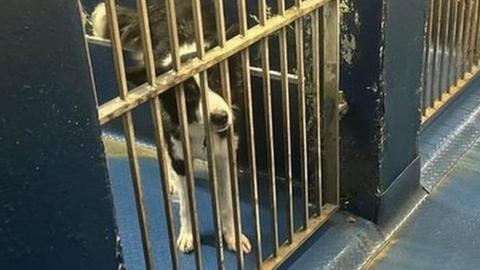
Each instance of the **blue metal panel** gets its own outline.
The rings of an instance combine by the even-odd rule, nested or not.
[[[0,52],[0,79],[2,86],[0,101],[0,222],[0,269],[117,269],[119,262],[117,257],[116,238],[112,198],[97,118],[96,108],[79,11],[76,1],[58,0],[43,1],[27,0],[3,3],[0,12]]]
[[[379,184],[379,189],[381,193],[391,185],[393,181],[418,155],[416,141],[420,123],[420,91],[422,80],[422,69],[424,34],[427,1],[386,0],[385,5],[385,42],[383,79],[384,97],[384,122],[383,137],[379,146],[384,148],[381,160],[381,178]]]

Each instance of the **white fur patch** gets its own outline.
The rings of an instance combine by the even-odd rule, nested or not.
[[[189,43],[187,44],[182,44],[179,48],[179,52],[178,52],[180,57],[185,55],[190,54],[197,52],[196,45],[195,43]],[[168,54],[166,57],[161,60],[161,65],[166,66],[171,65],[173,60],[171,54]]]
[[[105,3],[101,3],[97,5],[92,13],[91,17],[93,30],[93,33],[95,36],[105,38],[107,35],[108,28],[107,27],[107,20],[106,7]]]
[[[209,88],[207,84],[208,89],[206,90],[208,91],[209,107],[210,113],[220,112],[224,111],[227,112],[228,116],[228,123],[227,127],[233,123],[233,114],[231,109],[223,98],[218,94]],[[197,117],[199,120],[199,122],[203,123],[203,112],[201,103],[201,99],[200,101],[200,105],[196,113]],[[200,87],[201,83],[200,82],[200,78],[199,74],[195,74],[193,77],[197,85]]]

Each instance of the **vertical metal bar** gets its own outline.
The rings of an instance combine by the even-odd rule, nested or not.
[[[196,269],[203,270],[200,239],[196,206],[195,187],[193,168],[193,163],[191,149],[187,115],[186,112],[186,106],[184,90],[182,85],[178,85],[175,89],[175,94],[181,130],[182,147],[185,165],[185,175],[187,183],[188,205],[190,211],[190,215],[195,253]],[[175,4],[174,0],[166,0],[167,20],[168,25],[170,46],[172,58],[172,63],[174,70],[179,70],[181,63],[179,52],[179,44],[176,17]]]
[[[301,171],[301,177],[303,197],[303,228],[306,230],[309,218],[309,208],[308,185],[308,165],[307,161],[308,157],[307,148],[307,138],[306,115],[305,79],[304,60],[304,56],[303,52],[304,48],[303,31],[303,17],[295,21],[296,54],[297,75],[298,79],[297,85],[298,101],[300,133],[300,151],[301,155],[300,159]],[[296,0],[296,6],[299,7],[301,3],[301,0]]]
[[[430,105],[429,100],[431,95],[432,89],[431,80],[429,80],[433,74],[433,68],[431,55],[431,51],[433,39],[432,30],[433,32],[433,20],[434,14],[435,0],[430,0],[429,5],[429,9],[427,31],[427,41],[425,51],[424,73],[423,89],[422,98],[422,112],[424,116],[427,109]]]
[[[144,256],[146,269],[150,270],[154,268],[154,262],[152,254],[151,245],[149,240],[148,219],[145,207],[143,189],[142,185],[138,159],[135,144],[135,135],[131,111],[127,113],[122,117],[124,129],[131,173],[133,182],[134,194],[139,222]],[[128,97],[128,89],[124,64],[123,59],[123,55],[115,1],[113,0],[106,0],[106,6],[108,25],[109,23],[112,42],[113,54],[115,68],[120,98],[125,101]]]
[[[474,4],[472,10],[472,14],[473,18],[472,19],[471,32],[469,50],[469,69],[468,67],[469,72],[472,72],[472,68],[476,65],[475,60],[475,45],[478,33],[478,26],[477,28],[479,18],[478,17],[479,0],[474,0]]]
[[[148,81],[151,86],[154,86],[155,82],[156,75],[154,55],[152,45],[149,20],[148,14],[148,10],[146,0],[136,0],[139,18],[141,34],[143,50],[145,64],[147,76]]]
[[[269,39],[267,37],[260,40],[261,58],[262,71],[265,114],[265,123],[267,142],[267,155],[268,169],[270,188],[270,209],[272,217],[272,221],[278,219],[277,214],[276,182],[275,157],[273,127],[272,102],[271,97],[270,59],[269,58]],[[258,13],[259,13],[260,25],[265,26],[267,21],[267,7],[266,0],[259,0]],[[260,263],[261,261],[261,253],[256,255],[260,257]],[[262,267],[257,264],[257,268]]]
[[[480,54],[480,3],[478,3],[477,4],[477,9],[473,12],[476,12],[477,19],[476,30],[475,40],[474,49],[474,65],[475,65],[479,66]],[[479,2],[480,0],[477,0],[477,2]]]
[[[451,30],[449,53],[450,51],[448,65],[447,78],[448,82],[447,93],[450,93],[451,86],[453,85],[456,80],[455,76],[453,74],[455,64],[457,60],[456,61],[457,54],[455,44],[457,35],[457,31],[458,9],[459,11],[458,5],[459,7],[458,1],[454,0],[449,0],[454,2],[453,3],[453,9],[452,11],[451,26],[450,32]]]
[[[339,137],[338,114],[339,58],[339,0],[332,0],[322,8],[324,18],[323,23],[324,46],[323,47],[323,65],[322,69],[323,75],[323,88],[324,94],[322,103],[323,107],[324,127],[322,134],[324,141],[323,166],[323,180],[325,184],[325,202],[338,206],[339,200]]]
[[[224,262],[222,234],[222,228],[219,213],[218,185],[215,164],[215,157],[213,148],[214,146],[214,141],[210,122],[208,88],[208,79],[206,70],[199,73],[200,81],[201,100],[204,119],[203,118],[204,123],[207,148],[208,169],[209,173],[211,198],[212,198],[212,210],[214,221],[214,226],[216,241],[217,265],[218,269],[224,269]],[[201,5],[199,0],[193,0],[192,2],[194,23],[195,27],[195,38],[197,50],[197,57],[202,60],[203,60],[205,53],[205,44],[203,36],[203,23],[201,9]],[[237,255],[240,251],[240,257],[243,253],[239,249],[239,240],[237,243]],[[236,218],[234,222],[239,222]]]
[[[232,194],[235,224],[236,228],[237,258],[237,267],[242,270],[243,266],[243,255],[239,245],[240,243],[237,237],[241,234],[240,207],[238,185],[238,176],[237,169],[235,139],[234,128],[233,126],[228,129],[227,141],[228,139],[228,151],[229,163],[230,177],[229,181],[231,182],[232,190]],[[215,0],[216,23],[217,27],[218,42],[220,47],[224,47],[227,39],[225,29],[225,20],[223,0]],[[228,60],[220,62],[220,69],[221,81],[223,92],[223,96],[228,105],[232,105],[231,91]],[[256,223],[257,228],[256,232],[257,246],[258,244],[257,253],[261,251],[260,222],[258,218],[258,224]],[[258,204],[253,208],[257,207],[257,214],[259,211]],[[260,256],[259,263],[262,261]]]
[[[434,107],[434,102],[440,96],[440,91],[439,86],[437,89],[437,82],[440,76],[439,72],[439,58],[440,36],[441,32],[442,10],[442,4],[444,0],[436,0],[437,5],[436,14],[438,17],[434,19],[435,23],[434,24],[434,33],[433,31],[434,39],[434,43],[432,67],[431,86],[430,107]],[[435,15],[435,10],[434,13]]]
[[[316,123],[316,136],[315,143],[316,161],[315,165],[316,189],[316,201],[317,215],[321,215],[323,198],[322,197],[322,158],[321,154],[322,150],[321,143],[322,142],[321,135],[322,124],[321,117],[321,101],[320,78],[320,41],[319,37],[320,25],[320,21],[319,11],[315,10],[313,13],[312,35],[313,51],[313,87],[315,99],[314,102],[314,111]]]
[[[458,80],[459,80],[462,73],[461,72],[460,66],[462,62],[463,56],[462,45],[462,40],[464,28],[464,24],[465,4],[464,0],[460,0],[459,12],[458,21],[459,25],[458,27],[456,45],[457,61],[455,64],[455,83],[456,87],[458,84]]]
[[[474,56],[475,54],[475,63],[478,67],[480,65],[479,60],[480,62],[480,2],[476,11],[478,19],[477,20],[477,31],[476,38],[475,51]]]
[[[445,13],[443,35],[443,40],[442,55],[440,61],[440,70],[439,85],[440,93],[438,97],[438,100],[442,101],[442,97],[449,87],[448,82],[448,77],[443,74],[446,67],[448,71],[447,59],[451,52],[448,49],[449,32],[450,14],[451,9],[450,0],[446,0]]]
[[[288,61],[287,32],[287,28],[285,27],[279,30],[280,65],[281,73],[281,79],[283,114],[283,133],[285,144],[284,153],[285,157],[285,177],[287,181],[288,187],[287,225],[288,230],[287,234],[289,243],[291,243],[293,239],[294,229],[294,218],[293,211],[294,207],[293,202],[293,185],[291,159],[291,135],[290,112],[290,98],[288,76]],[[274,244],[273,251],[274,256],[277,256],[278,248],[278,223],[274,223],[274,228],[271,229],[274,234],[273,241]],[[285,5],[284,0],[278,0],[277,3],[279,16],[283,16],[285,12]]]
[[[171,168],[165,163],[171,160],[165,156],[169,154],[164,151],[167,147],[164,138],[163,122],[162,120],[160,103],[158,97],[151,100],[151,110],[154,127],[154,131],[156,140],[157,155],[162,181],[161,180],[165,214],[166,218],[172,269],[178,269],[178,259],[176,251],[174,223],[172,211],[169,187],[170,180],[168,170]],[[147,4],[145,0],[137,0],[137,5],[140,21],[140,27],[142,39],[144,59],[148,82],[153,87],[155,87],[156,71],[150,29]]]
[[[128,94],[128,88],[125,69],[123,53],[121,41],[117,14],[116,9],[116,5],[115,0],[105,0],[107,16],[108,23],[110,28],[114,64],[116,75],[117,82],[119,90],[119,95],[121,99],[126,99]]]
[[[172,269],[179,269],[178,259],[176,251],[174,221],[171,203],[171,198],[169,190],[169,184],[171,180],[168,171],[171,168],[165,163],[170,161],[167,155],[169,154],[166,152],[167,146],[164,139],[163,121],[162,120],[160,103],[158,97],[151,100],[151,110],[154,127],[155,138],[156,140],[157,157],[159,164],[162,181],[161,180],[162,187],[164,208],[166,219],[170,253],[172,265]]]
[[[253,109],[252,94],[250,72],[250,65],[249,52],[248,48],[240,52],[241,60],[244,89],[245,107],[245,115],[247,131],[248,157],[251,170],[252,201],[253,210],[257,234],[257,243],[261,243],[260,226],[259,201],[258,198],[258,185],[256,161],[255,140],[254,130]],[[247,21],[247,10],[245,1],[241,0],[237,0],[238,13],[240,34],[244,36],[247,32],[248,28]],[[261,246],[257,246],[257,250],[261,248]]]
[[[462,78],[465,78],[466,73],[468,72],[469,62],[469,54],[470,36],[471,28],[472,6],[472,0],[464,0],[469,4],[466,4],[465,26],[463,39],[462,43],[463,47],[463,53],[462,70]]]
[[[144,257],[147,270],[154,269],[154,261],[152,253],[151,244],[149,239],[148,220],[144,200],[143,186],[142,185],[139,164],[135,144],[135,136],[132,115],[130,111],[122,117],[126,141],[127,151],[129,158],[130,168],[132,176],[135,199],[141,234]]]
[[[201,246],[199,231],[196,202],[195,191],[195,185],[191,147],[187,115],[186,114],[186,108],[185,93],[183,88],[181,86],[175,89],[175,93],[177,105],[177,112],[179,116],[181,131],[183,153],[186,172],[185,175],[187,183],[188,205],[190,211],[190,215],[195,253],[196,269],[200,270],[203,269],[202,261]]]

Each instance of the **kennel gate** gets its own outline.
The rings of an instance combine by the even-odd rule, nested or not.
[[[426,37],[423,78],[422,107],[422,123],[431,118],[435,113],[441,109],[459,93],[464,87],[479,71],[480,51],[480,7],[479,0],[430,0],[428,17],[426,27]]]
[[[133,184],[146,268],[155,270],[142,187],[132,111],[143,103],[150,103],[158,156],[169,239],[171,263],[174,269],[179,268],[175,242],[176,237],[169,192],[167,167],[164,162],[167,148],[164,139],[160,104],[158,96],[168,89],[175,88],[176,98],[181,125],[181,131],[194,241],[196,268],[202,270],[202,259],[196,207],[193,166],[182,82],[196,74],[200,75],[203,115],[208,115],[208,103],[206,97],[207,69],[219,64],[224,98],[230,104],[230,93],[228,59],[235,54],[240,54],[245,91],[245,105],[249,167],[251,171],[251,200],[256,232],[252,240],[258,269],[274,269],[284,261],[335,212],[339,203],[338,96],[339,52],[339,0],[295,0],[293,6],[287,8],[283,0],[277,0],[277,14],[268,17],[266,0],[258,0],[258,24],[248,28],[246,1],[236,0],[240,33],[232,38],[227,40],[223,0],[214,0],[219,46],[207,51],[204,48],[201,5],[200,0],[192,0],[196,30],[197,57],[185,63],[180,61],[174,0],[166,0],[168,23],[173,69],[161,75],[156,73],[147,12],[148,8],[145,0],[136,0],[140,21],[144,58],[148,82],[134,89],[128,89],[122,44],[118,25],[115,0],[105,0],[118,90],[118,96],[98,106],[99,119],[102,126],[118,118],[122,119]],[[251,75],[262,76],[265,99],[265,121],[266,125],[268,170],[269,174],[272,242],[273,250],[271,256],[263,258],[259,208],[258,180],[256,176],[256,157],[251,80]],[[288,241],[280,243],[278,235],[278,225],[277,208],[275,167],[272,120],[271,83],[275,78],[281,81],[283,130],[285,138],[285,177],[288,184],[288,207],[287,211]],[[302,228],[295,231],[294,222],[292,159],[291,125],[289,84],[295,83],[298,94],[301,181],[302,191]],[[307,165],[309,158],[307,136],[307,120],[305,95],[307,79],[304,61],[303,21],[308,15],[312,21],[312,83],[315,128],[314,155],[314,179],[309,178]],[[212,151],[212,129],[206,128],[208,166],[216,241],[217,264],[219,269],[224,269],[224,260],[214,159]],[[233,131],[230,127],[228,134],[228,153],[231,179],[237,249],[237,269],[244,269],[243,256],[240,247],[241,219],[237,178],[236,157],[233,141]],[[296,75],[289,74],[287,59],[287,26],[294,24],[295,37]],[[269,37],[278,33],[280,57],[280,71],[271,71],[269,61]],[[261,67],[250,67],[249,49],[254,43],[259,43],[261,54]],[[315,184],[315,203],[309,201],[309,187]],[[204,120],[209,127],[209,117]]]

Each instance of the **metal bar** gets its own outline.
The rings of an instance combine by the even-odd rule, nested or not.
[[[206,53],[203,61],[196,58],[183,65],[181,69],[172,70],[156,78],[156,88],[153,89],[146,84],[139,86],[134,89],[130,90],[128,99],[124,100],[117,98],[111,100],[99,107],[99,120],[102,125],[129,111],[143,103],[193,76],[203,70],[205,70],[239,52],[246,49],[251,45],[257,42],[261,39],[274,33],[293,22],[297,19],[326,4],[329,0],[307,0],[303,1],[300,8],[292,7],[285,11],[284,16],[275,16],[269,19],[265,26],[257,25],[247,30],[241,35],[228,40],[223,48],[217,46]]]
[[[132,115],[131,111],[122,116],[125,135],[130,167],[133,183],[135,202],[139,223],[146,269],[155,269],[151,245],[149,238],[148,219],[145,206],[143,188],[141,181],[141,178],[138,158],[135,145],[135,136]]]
[[[474,75],[467,74],[466,79],[459,78],[456,85],[454,84],[450,86],[450,90],[444,94],[442,101],[438,101],[435,103],[435,107],[428,109],[426,115],[422,117],[422,125],[425,125],[428,121],[432,119],[433,115],[437,114],[441,112],[456,98],[462,91],[469,81]],[[479,69],[477,66],[473,68],[472,74],[479,72]]]
[[[457,33],[456,48],[456,53],[459,55],[456,57],[457,62],[455,64],[455,84],[457,84],[459,79],[462,74],[462,71],[460,70],[460,66],[462,62],[463,57],[462,46],[462,39],[463,35],[464,27],[465,2],[462,0],[460,1],[458,21],[459,25]]]
[[[445,0],[446,2],[445,13],[443,34],[442,55],[440,61],[440,70],[439,85],[440,93],[437,100],[441,100],[442,98],[443,93],[447,91],[448,87],[448,80],[447,76],[444,76],[444,69],[448,67],[447,63],[446,62],[446,58],[448,58],[448,53],[452,53],[447,50],[448,46],[449,33],[450,13],[451,6],[450,5],[450,0]],[[446,83],[445,79],[447,79]]]
[[[323,40],[324,44],[323,49],[323,65],[322,69],[323,89],[324,93],[322,102],[323,106],[324,127],[322,134],[324,141],[323,162],[323,180],[325,184],[325,202],[331,204],[338,205],[339,201],[339,131],[338,114],[339,58],[339,0],[332,0],[322,8],[324,18],[323,21]]]
[[[195,253],[196,269],[203,270],[200,239],[197,213],[195,191],[195,184],[193,168],[193,163],[191,149],[187,115],[186,114],[186,108],[185,95],[183,87],[180,83],[179,85],[175,87],[175,95],[181,130],[182,147],[185,166],[185,175],[187,183],[188,204],[190,215]],[[179,52],[179,44],[176,17],[175,4],[174,0],[166,0],[167,20],[169,34],[170,50],[172,57],[172,61],[173,69],[178,72],[181,67],[181,62]]]
[[[243,269],[243,255],[240,246],[240,241],[238,237],[241,235],[240,208],[238,185],[238,175],[237,171],[235,137],[234,128],[233,126],[228,129],[227,138],[230,178],[229,180],[231,184],[232,190],[233,207],[234,213],[234,218],[237,248],[237,269]],[[215,7],[218,41],[220,48],[224,47],[227,39],[225,29],[225,20],[223,0],[214,0]],[[232,105],[230,80],[228,60],[220,61],[220,69],[221,81],[223,92],[223,96],[228,105]]]
[[[472,6],[472,0],[464,0],[469,4],[466,4],[465,26],[463,39],[462,43],[463,47],[463,51],[462,72],[462,78],[466,79],[465,78],[465,76],[468,71],[469,63],[469,56],[470,34],[471,28]]]
[[[475,60],[475,45],[478,33],[478,26],[477,28],[478,22],[479,17],[478,19],[479,0],[474,0],[474,5],[472,9],[472,14],[473,18],[472,19],[471,32],[469,50],[469,66],[468,71],[471,72],[474,65],[476,65]]]
[[[290,101],[289,87],[287,75],[288,75],[288,57],[287,32],[286,27],[279,30],[280,65],[282,77],[281,78],[282,98],[283,120],[283,135],[285,143],[284,153],[285,163],[285,178],[287,181],[288,189],[287,193],[288,197],[287,212],[287,230],[288,242],[291,243],[293,238],[294,231],[293,198],[293,181],[292,176],[291,153],[291,146]],[[274,256],[277,257],[279,243],[278,234],[278,220],[273,220],[272,228],[273,252]],[[280,16],[285,16],[285,4],[284,0],[277,0],[277,9]]]
[[[474,64],[478,66],[479,65],[480,55],[480,3],[476,6],[478,6],[477,10],[475,11],[477,15],[477,21],[476,30],[477,34],[475,35],[476,39],[475,40],[475,44],[474,49],[475,47],[474,58]]]
[[[440,90],[439,86],[437,89],[437,83],[440,77],[436,75],[440,75],[438,71],[439,65],[439,58],[440,36],[442,16],[442,0],[437,0],[437,12],[438,16],[436,21],[433,34],[434,38],[433,51],[432,72],[431,79],[431,94],[429,104],[433,108],[435,100],[440,96]]]
[[[306,230],[302,230],[294,234],[292,241],[289,245],[283,245],[279,248],[278,252],[278,256],[274,257],[274,256],[269,257],[263,264],[261,269],[266,270],[277,269],[279,265],[286,261],[290,255],[291,255],[315,232],[334,214],[338,207],[337,205],[326,204],[321,214],[310,219]]]
[[[299,79],[297,84],[298,102],[300,133],[300,152],[301,178],[303,197],[303,225],[305,230],[308,223],[309,215],[308,173],[307,133],[306,120],[306,108],[305,85],[304,55],[303,52],[304,48],[303,31],[303,17],[295,22],[296,53],[297,75]],[[300,5],[301,1],[297,0],[296,4]]]
[[[171,162],[169,158],[165,157],[169,154],[164,151],[167,147],[164,138],[163,122],[162,120],[160,103],[158,98],[151,99],[151,110],[154,127],[154,131],[156,140],[157,155],[162,181],[162,188],[165,214],[169,239],[169,244],[172,267],[172,269],[178,269],[178,258],[176,252],[174,223],[170,198],[169,185],[170,182],[168,170],[171,168],[165,162]],[[140,21],[140,27],[142,40],[144,59],[148,82],[153,87],[155,87],[156,70],[149,23],[147,4],[145,0],[137,0],[137,5]]]
[[[145,207],[143,189],[142,185],[138,159],[135,146],[135,136],[132,115],[130,111],[123,115],[123,124],[125,135],[130,168],[133,183],[134,193],[141,235],[143,251],[146,269],[154,269],[154,262],[152,254],[151,244],[149,238],[148,219]],[[110,29],[112,44],[114,63],[119,91],[119,98],[125,101],[128,97],[128,89],[124,64],[123,59],[123,55],[115,1],[113,0],[106,0],[106,6],[107,18]]]
[[[162,182],[161,180],[162,187],[164,208],[167,226],[168,238],[172,265],[172,269],[179,269],[178,257],[177,257],[175,240],[176,238],[174,226],[175,225],[172,210],[169,188],[170,179],[168,170],[171,169],[167,164],[167,162],[171,162],[166,151],[167,147],[165,141],[160,103],[158,97],[151,100],[151,110],[154,126],[154,130],[156,142],[157,157],[159,165]]]
[[[315,141],[316,157],[315,169],[316,185],[316,201],[317,215],[320,215],[322,211],[322,156],[321,157],[322,149],[321,145],[322,143],[321,131],[322,127],[321,112],[321,101],[320,78],[320,41],[319,37],[320,25],[320,20],[319,11],[317,10],[313,12],[312,36],[313,50],[313,86],[315,98],[314,103],[314,111],[316,122],[316,137]]]
[[[250,69],[251,75],[257,77],[263,78],[263,69],[259,67],[251,66]],[[270,70],[269,72],[269,76],[271,80],[274,80],[281,81],[281,72],[273,70]],[[298,76],[295,74],[290,73],[286,76],[288,77],[288,82],[293,84],[297,84],[298,82]]]
[[[448,94],[451,88],[450,86],[456,81],[456,79],[453,74],[455,64],[457,60],[456,61],[457,53],[455,47],[456,38],[457,34],[457,30],[458,10],[459,10],[458,5],[458,1],[454,0],[449,0],[454,2],[453,3],[453,8],[451,22],[452,22],[450,31],[451,31],[450,43],[449,52],[450,52],[449,56],[447,76],[448,87],[447,88],[447,92]]]
[[[290,112],[290,94],[288,80],[287,76],[288,72],[288,61],[287,57],[288,53],[287,42],[287,35],[286,28],[282,28],[279,32],[280,62],[282,77],[281,85],[282,91],[283,126],[283,134],[285,146],[284,150],[285,178],[287,181],[288,188],[287,223],[287,228],[288,241],[291,242],[294,234],[293,195],[293,181],[292,176],[291,153],[291,135]],[[278,224],[273,219],[272,233],[274,234],[272,238],[274,244],[273,249],[274,256],[277,256],[278,246]]]
[[[215,165],[214,144],[214,140],[212,132],[212,127],[210,121],[208,89],[208,82],[207,71],[202,71],[199,74],[200,82],[201,101],[204,119],[203,120],[204,124],[207,149],[208,171],[209,172],[210,188],[212,203],[212,210],[214,222],[214,228],[216,241],[217,269],[225,269],[224,262],[222,228],[219,212],[218,185]],[[197,51],[197,56],[201,61],[205,55],[205,46],[203,28],[203,23],[201,9],[201,5],[199,0],[192,0],[193,15],[195,28],[195,39]],[[240,244],[238,240],[237,252]],[[242,254],[240,249],[240,251],[240,257]]]
[[[184,88],[180,86],[175,88],[175,93],[177,105],[177,112],[180,117],[180,122],[183,154],[186,172],[185,176],[187,183],[188,205],[190,213],[190,217],[192,226],[192,230],[196,265],[196,269],[200,270],[203,269],[200,238],[197,213],[195,191],[195,184],[190,139],[187,115],[186,114],[186,106]]]
[[[267,151],[267,160],[270,188],[270,208],[272,219],[272,224],[278,220],[277,209],[276,175],[275,162],[275,158],[273,126],[272,104],[271,95],[270,58],[269,60],[269,40],[267,36],[266,38],[260,40],[261,57],[263,89],[265,113],[264,112],[266,135],[267,139],[266,143]],[[260,0],[259,2],[258,11],[261,25],[264,26],[267,22],[267,5],[266,0]],[[257,268],[261,269],[261,262],[262,264],[261,254],[259,254],[260,258],[257,262]]]
[[[148,82],[151,86],[154,86],[155,82],[156,75],[154,55],[152,45],[149,20],[148,14],[148,10],[146,0],[136,0],[139,18],[141,34],[143,50],[146,71]]]
[[[260,219],[258,193],[258,185],[256,161],[254,126],[252,94],[251,84],[249,51],[247,47],[246,49],[240,51],[244,87],[245,109],[245,115],[247,131],[248,158],[251,171],[252,202],[252,205],[255,222],[257,242],[260,246],[257,246],[257,261],[262,255],[258,253],[261,249],[261,242]],[[246,38],[248,33],[247,16],[247,10],[245,1],[241,0],[237,0],[240,36]],[[256,264],[259,264],[258,260]]]
[[[425,50],[424,75],[422,99],[422,114],[425,114],[427,107],[430,105],[428,101],[432,93],[432,86],[429,79],[428,79],[433,73],[431,53],[431,49],[433,40],[432,30],[433,32],[433,20],[434,12],[435,0],[430,0],[429,5],[429,10],[427,30],[427,42]]]
[[[128,87],[126,77],[125,67],[122,47],[117,15],[116,8],[115,0],[105,0],[106,10],[108,23],[110,27],[111,36],[112,42],[112,47],[114,64],[119,92],[119,99],[123,101],[127,100],[128,91]]]

